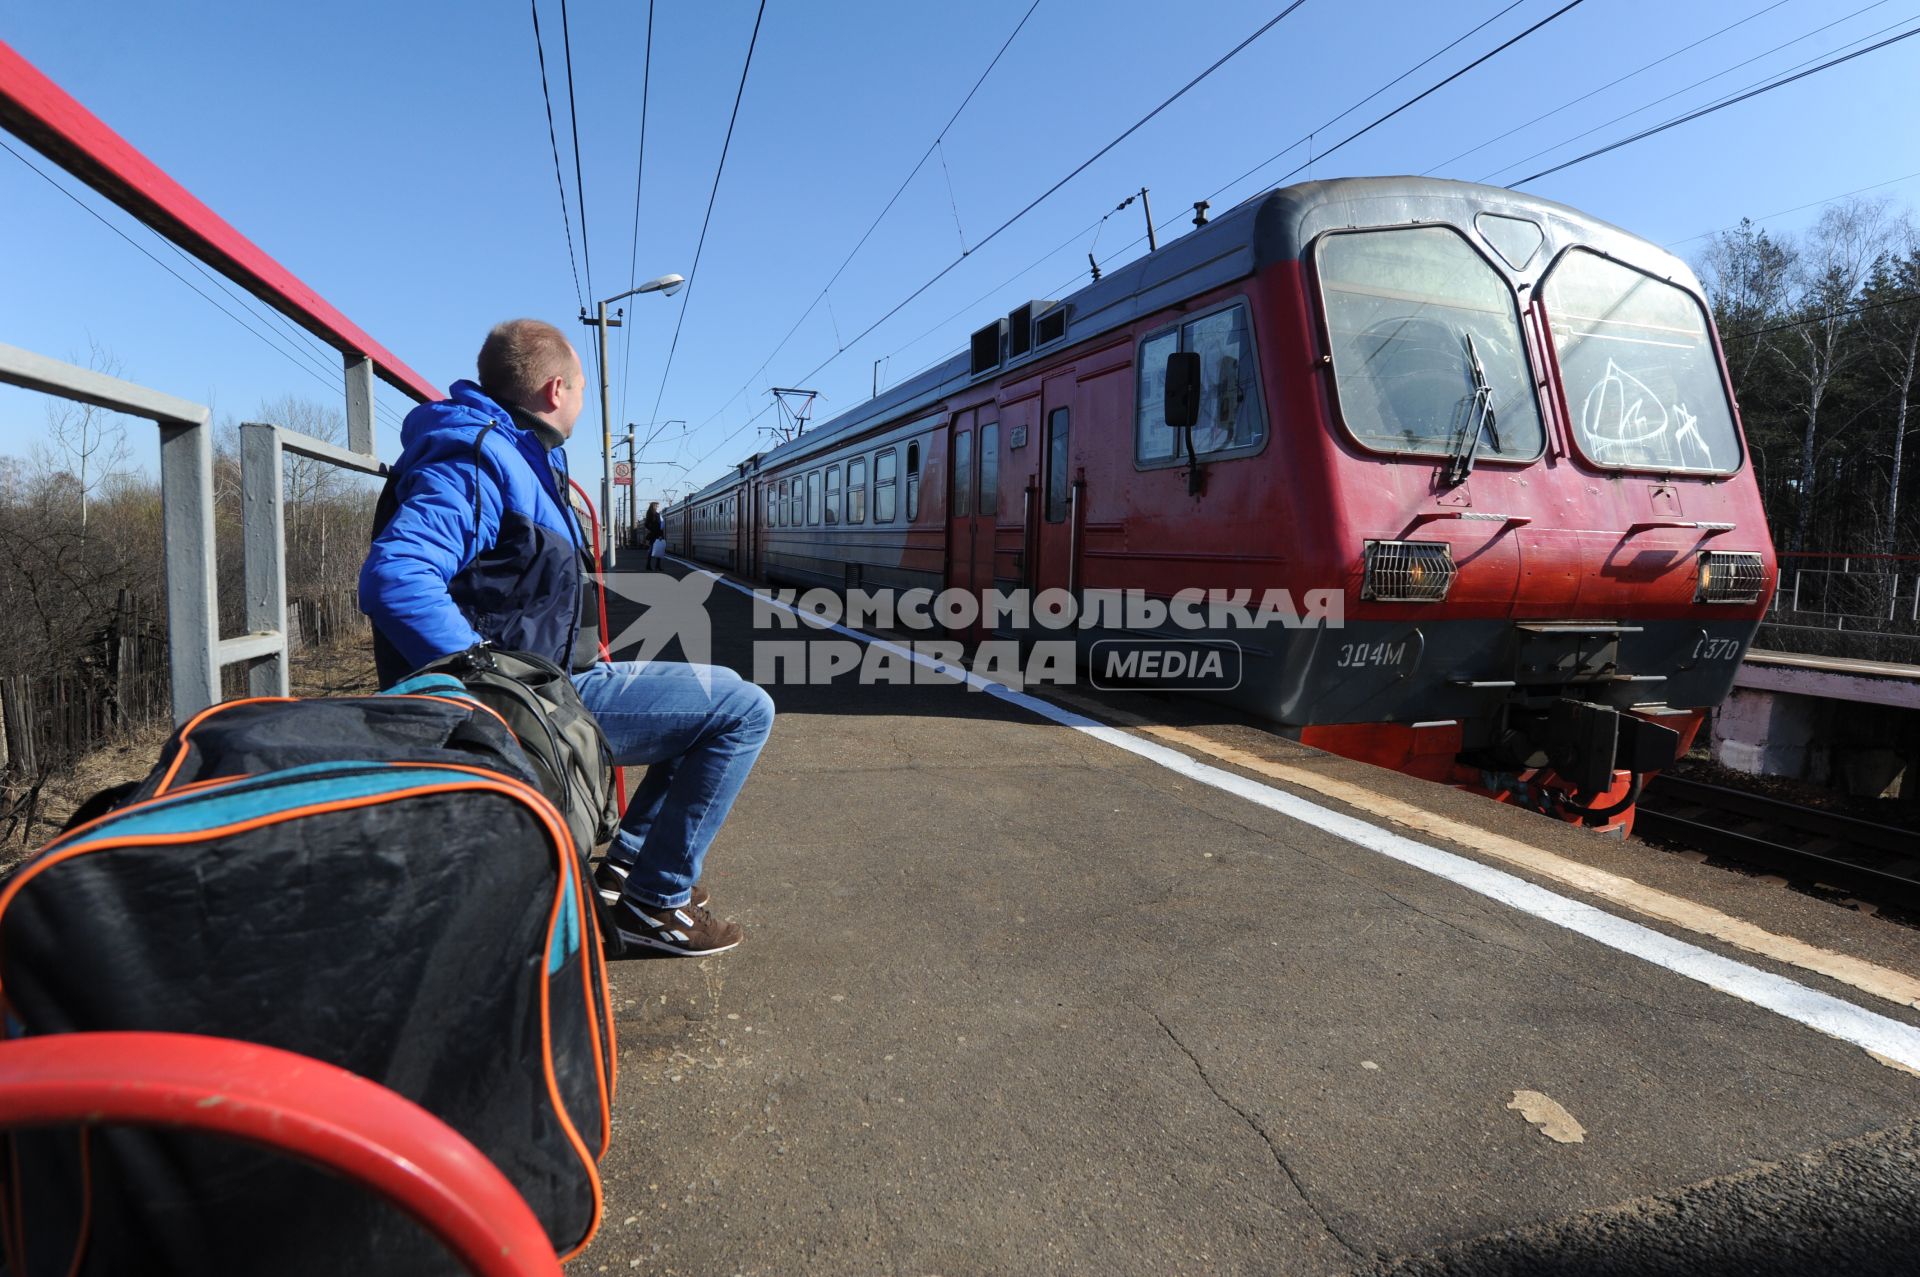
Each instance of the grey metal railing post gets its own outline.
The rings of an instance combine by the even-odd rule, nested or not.
[[[164,566],[167,600],[171,696],[176,724],[220,700],[211,431],[204,422],[193,425],[160,424],[160,454]]]
[[[282,640],[274,652],[253,662],[249,670],[249,691],[256,696],[288,696],[290,691],[284,540],[284,498],[283,453],[278,429],[269,423],[242,423],[242,537],[246,630],[280,635]]]
[[[345,375],[347,445],[349,451],[371,457],[375,453],[374,368],[372,360],[361,354],[343,355]]]

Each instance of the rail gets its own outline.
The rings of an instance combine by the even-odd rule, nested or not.
[[[1774,798],[1664,774],[1648,786],[1635,817],[1634,834],[1683,845],[1710,855],[1782,874],[1794,880],[1844,889],[1870,900],[1910,911],[1920,909],[1920,839],[1912,831],[1873,823]]]

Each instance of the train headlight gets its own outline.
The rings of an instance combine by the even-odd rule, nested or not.
[[[1756,552],[1701,551],[1698,560],[1695,601],[1709,603],[1752,603],[1758,601],[1764,584],[1764,571],[1761,555]]]
[[[1362,598],[1383,601],[1439,601],[1446,597],[1456,571],[1449,544],[1400,541],[1370,541],[1366,545]]]

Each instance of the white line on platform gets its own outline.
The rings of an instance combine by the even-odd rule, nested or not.
[[[1852,1044],[1908,1070],[1920,1070],[1920,1029],[1542,888],[1515,875],[1420,842],[1139,737],[885,640],[817,617],[766,596],[758,596],[810,624],[882,648],[1062,726],[1068,727],[1205,785],[1232,794],[1410,866],[1785,1017],[1821,1033]],[[677,558],[685,566],[752,598],[752,589]]]

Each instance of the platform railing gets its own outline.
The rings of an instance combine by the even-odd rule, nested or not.
[[[249,687],[254,695],[288,695],[289,685],[284,520],[284,454],[288,452],[365,474],[381,475],[386,468],[371,451],[371,383],[366,383],[368,408],[364,431],[348,436],[366,449],[345,448],[264,422],[243,424],[241,490],[246,633],[223,639],[219,636],[211,411],[206,406],[0,343],[0,382],[152,421],[159,428],[164,572],[172,711],[177,724],[221,699],[221,669],[234,664],[249,664]]]

